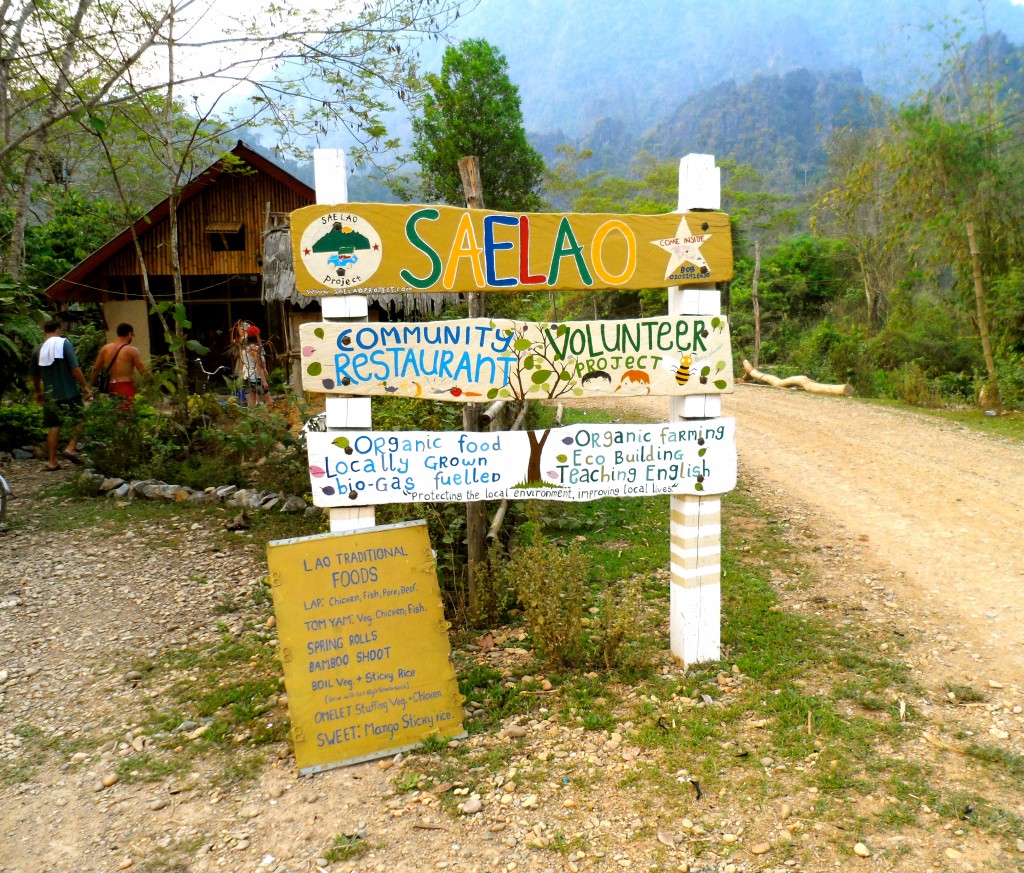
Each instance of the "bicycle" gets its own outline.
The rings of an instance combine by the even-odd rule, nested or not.
[[[206,394],[211,392],[211,380],[223,373],[230,374],[230,368],[224,364],[217,367],[212,371],[207,370],[204,365],[202,359],[197,357],[193,359],[200,372],[196,374],[195,385],[197,394]],[[227,379],[227,375],[223,378]]]
[[[0,474],[0,523],[2,523],[6,515],[9,498],[13,496],[9,486],[5,478]]]

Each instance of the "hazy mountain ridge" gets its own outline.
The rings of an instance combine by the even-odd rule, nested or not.
[[[451,39],[484,36],[507,56],[511,78],[520,88],[527,129],[536,135],[559,130],[571,137],[583,136],[599,118],[620,118],[625,125],[645,129],[656,124],[690,97],[724,81],[749,82],[756,76],[780,75],[801,68],[823,72],[860,69],[866,88],[898,100],[934,82],[944,43],[952,38],[970,42],[986,33],[1003,32],[1010,41],[1024,44],[1024,8],[1005,0],[990,0],[986,5],[963,8],[963,0],[937,0],[889,4],[856,0],[809,0],[796,8],[787,0],[728,0],[711,8],[662,0],[633,0],[628,5],[541,0],[482,0],[478,8],[461,20]],[[960,19],[964,31],[956,38],[954,19]],[[431,69],[440,64],[426,55],[423,62]]]

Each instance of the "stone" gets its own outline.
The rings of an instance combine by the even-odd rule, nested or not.
[[[119,776],[115,773],[108,773],[102,777],[101,781],[104,788],[111,787],[119,781]]]
[[[280,511],[286,513],[301,513],[306,511],[307,507],[305,500],[301,497],[293,495],[288,497],[281,506]]]
[[[770,845],[767,843],[758,843],[750,846],[750,852],[755,855],[762,855],[767,853],[770,849]]]
[[[460,807],[463,814],[470,815],[478,813],[482,810],[483,806],[481,799],[476,796],[471,797]]]
[[[871,857],[871,850],[862,842],[859,842],[854,845],[853,850],[856,855],[860,857]]]
[[[945,856],[952,860],[957,860],[963,858],[963,853],[954,848],[950,847],[945,850]]]

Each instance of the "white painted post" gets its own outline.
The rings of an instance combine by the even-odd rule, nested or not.
[[[313,156],[317,204],[348,203],[345,155],[341,149],[316,149]],[[332,395],[326,399],[326,422],[329,432],[357,429],[364,430],[372,428],[371,398]],[[320,298],[324,320],[343,322],[366,322],[368,318],[368,302],[366,296],[356,295]],[[347,532],[375,526],[374,506],[334,508],[330,509],[330,528],[332,532]]]
[[[671,553],[670,644],[672,653],[685,664],[719,659],[721,655],[721,498],[717,496],[672,496],[670,506]],[[697,209],[719,210],[721,206],[720,168],[716,167],[713,156],[690,154],[680,161],[678,212]],[[712,284],[668,289],[668,315],[717,315],[721,313],[720,292]],[[721,415],[721,396],[717,393],[669,398],[669,420],[713,418]],[[703,231],[692,217],[690,231],[697,235]]]

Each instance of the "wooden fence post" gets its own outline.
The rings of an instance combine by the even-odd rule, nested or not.
[[[315,190],[318,204],[347,203],[348,199],[345,155],[342,150],[316,149],[314,155]],[[351,397],[332,395],[326,399],[326,421],[328,431],[367,430],[372,428],[371,398],[367,397]],[[360,323],[368,321],[368,302],[366,296],[355,295],[320,298],[324,321]],[[330,509],[330,528],[332,532],[347,532],[375,526],[375,512],[373,506],[334,508]]]
[[[685,664],[719,659],[721,655],[721,498],[717,496],[672,496],[670,503],[671,548],[670,643],[672,653]],[[678,211],[721,209],[720,168],[716,167],[713,156],[691,154],[681,160]],[[717,315],[721,313],[720,292],[712,284],[668,288],[668,315]],[[714,418],[721,414],[721,397],[717,394],[696,394],[669,398],[669,420]],[[702,227],[690,227],[691,234],[701,234]]]
[[[475,614],[478,604],[478,571],[485,558],[488,527],[485,501],[471,501],[466,503],[467,569],[468,604],[471,617]],[[474,156],[460,158],[458,165],[467,205],[470,209],[484,209],[484,202],[479,164],[479,159]],[[481,428],[481,405],[476,403],[466,403],[463,410],[463,430],[467,432],[478,432]],[[484,316],[483,293],[478,292],[467,292],[468,318],[479,318]]]

